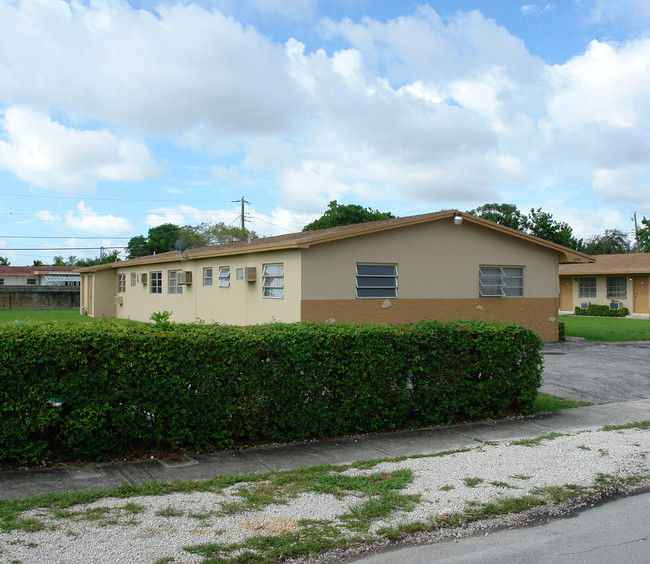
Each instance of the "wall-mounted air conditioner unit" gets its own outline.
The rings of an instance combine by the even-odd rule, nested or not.
[[[117,296],[115,296],[115,304],[120,306],[123,305],[123,296],[119,295]]]
[[[246,267],[245,272],[245,278],[246,282],[255,282],[256,280],[256,267],[252,266],[254,267]]]
[[[141,283],[144,285],[146,285],[148,281],[148,275],[147,273],[143,273],[140,275],[141,279]]]
[[[591,302],[580,302],[580,309],[586,310],[591,304]]]
[[[192,271],[185,271],[178,274],[178,284],[185,285],[191,285],[192,283]]]
[[[618,310],[620,305],[618,302],[611,302],[609,305],[610,310]]]

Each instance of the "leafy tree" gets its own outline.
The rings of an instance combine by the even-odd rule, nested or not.
[[[646,226],[637,230],[636,238],[638,244],[635,244],[635,250],[638,252],[650,252],[650,220],[643,217],[641,224]]]
[[[173,224],[163,224],[149,229],[148,236],[148,241],[147,245],[149,249],[149,254],[160,253],[174,250],[174,244],[180,237],[180,227]]]
[[[0,257],[0,265],[8,266],[11,264],[7,257]]]
[[[222,222],[212,224],[205,222],[198,226],[184,226],[180,227],[172,224],[165,224],[149,229],[148,236],[139,235],[131,238],[127,246],[127,258],[130,259],[142,256],[147,256],[157,253],[174,250],[176,241],[180,239],[184,240],[188,247],[197,247],[227,243],[259,237],[254,231],[237,227],[228,226]]]
[[[179,238],[186,242],[188,247],[200,247],[210,245],[209,240],[202,228],[204,224],[200,226],[192,226],[188,225],[180,227],[179,232]]]
[[[43,262],[40,260],[34,260],[33,262],[33,266],[45,266]]]
[[[54,256],[52,264],[52,266],[66,266],[66,263],[62,255],[56,255],[58,256]]]
[[[618,229],[606,229],[603,235],[597,235],[590,238],[586,241],[585,248],[585,253],[593,255],[630,253],[630,242],[627,235]]]
[[[555,221],[550,213],[544,212],[539,207],[537,210],[531,209],[528,219],[528,229],[529,233],[546,240],[580,251],[584,250],[584,245],[582,239],[576,239],[573,235],[572,228],[564,222],[559,222]]]
[[[149,251],[147,238],[141,235],[130,238],[127,246],[127,258],[130,259],[142,256],[147,256],[151,254]]]
[[[515,205],[511,204],[503,204],[494,203],[483,205],[466,213],[494,222],[501,225],[522,231],[526,231],[528,223],[526,215],[521,213]]]
[[[229,243],[237,241],[243,241],[258,238],[258,235],[253,231],[245,228],[229,226],[222,222],[213,223],[205,222],[198,226],[184,226],[180,228],[180,236],[188,245],[188,247],[196,247]]]
[[[303,227],[303,231],[315,230],[333,227],[373,221],[394,218],[391,212],[381,212],[353,204],[347,205],[339,205],[336,200],[329,202],[328,208],[320,218]]]
[[[541,208],[531,209],[528,215],[522,214],[514,204],[498,204],[486,204],[468,212],[470,214],[506,226],[579,251],[584,251],[584,241],[573,236],[573,230],[567,223],[555,221],[550,213],[543,212]]]
[[[100,257],[97,257],[93,259],[80,259],[76,261],[74,266],[79,267],[95,266],[96,265],[117,262],[121,260],[118,256],[120,251],[114,250],[109,253]]]
[[[201,226],[209,244],[214,245],[246,240],[258,238],[257,234],[253,231],[239,227],[227,226],[222,222],[212,224],[204,223]]]
[[[127,258],[131,259],[142,256],[146,256],[169,251],[174,250],[174,244],[180,237],[180,227],[173,224],[164,224],[150,228],[147,237],[140,235],[131,238],[127,245]]]

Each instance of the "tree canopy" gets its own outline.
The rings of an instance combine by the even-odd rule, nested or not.
[[[328,208],[322,216],[314,221],[303,227],[302,231],[308,231],[340,226],[394,218],[395,216],[390,212],[382,212],[368,208],[353,204],[345,205],[339,205],[336,200],[329,202]]]
[[[75,266],[75,261],[76,263],[77,257],[75,256],[69,256],[66,260],[62,255],[58,255],[53,257],[52,266]]]
[[[80,259],[75,262],[75,266],[80,267],[94,266],[100,264],[105,264],[109,263],[118,262],[122,259],[118,258],[119,252],[117,249],[99,257],[92,259]]]
[[[627,235],[618,229],[606,229],[603,235],[596,235],[588,239],[585,244],[585,252],[592,255],[629,253],[631,249],[630,242]]]
[[[259,236],[253,231],[242,227],[229,226],[222,222],[212,223],[205,222],[197,226],[184,226],[180,228],[181,239],[185,240],[189,247],[194,247],[223,244],[239,241],[245,241],[249,239],[255,239]]]
[[[130,238],[127,247],[127,259],[136,258],[174,250],[176,241],[182,239],[190,247],[197,247],[227,243],[245,240],[258,237],[254,231],[239,227],[228,226],[222,222],[216,223],[203,223],[198,226],[179,226],[172,224],[164,224],[149,229],[147,236],[141,235]]]
[[[578,251],[584,251],[584,241],[573,236],[573,230],[567,223],[555,221],[549,212],[543,212],[541,208],[531,209],[528,215],[522,214],[514,204],[486,204],[466,213],[492,221],[501,225],[507,226]]]
[[[584,244],[582,239],[574,238],[572,229],[567,223],[555,221],[550,213],[544,212],[539,207],[537,210],[531,209],[528,219],[528,232],[533,235],[578,251],[584,251]]]
[[[522,231],[525,231],[527,227],[527,219],[525,215],[521,213],[515,205],[511,204],[501,204],[494,203],[490,204],[485,204],[467,213],[493,222],[505,226]]]
[[[83,267],[92,266],[100,264],[106,264],[120,261],[118,249],[102,255],[93,259],[78,259],[75,255],[69,256],[66,260],[62,255],[54,256],[53,259],[52,266],[68,266]],[[40,261],[34,261],[34,266],[46,266]]]

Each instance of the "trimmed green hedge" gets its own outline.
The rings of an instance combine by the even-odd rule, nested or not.
[[[104,458],[124,452],[177,447],[208,450],[259,440],[285,441],[444,423],[471,418],[495,417],[530,406],[541,383],[542,358],[540,337],[531,330],[503,323],[429,321],[408,325],[342,324],[275,324],[245,327],[210,325],[154,325],[105,321],[91,324],[19,323],[0,325],[0,460],[31,463],[54,458]]]
[[[587,309],[582,309],[578,307],[575,307],[575,315],[594,316],[621,317],[629,316],[629,310],[625,307],[621,307],[617,310],[610,309],[608,305],[604,305],[590,304]]]

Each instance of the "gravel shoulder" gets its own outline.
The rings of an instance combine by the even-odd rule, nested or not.
[[[532,440],[477,443],[473,449],[332,467],[312,472],[319,480],[299,481],[310,472],[269,473],[263,481],[245,479],[223,488],[165,495],[144,495],[125,498],[104,497],[92,503],[71,506],[62,511],[45,502],[20,514],[20,522],[38,525],[0,532],[0,560],[8,562],[110,563],[128,561],[135,563],[173,562],[182,563],[202,562],[210,555],[228,558],[260,546],[259,539],[299,539],[313,531],[343,539],[357,538],[365,551],[372,542],[380,545],[411,525],[447,522],[451,525],[420,536],[467,534],[482,527],[493,527],[567,510],[629,487],[641,488],[650,485],[650,429],[637,427],[609,431],[593,428],[567,434],[552,434]],[[541,504],[525,512],[459,526],[467,516],[508,500],[514,500],[535,499]],[[313,561],[350,558],[350,551],[324,554]],[[378,509],[386,499],[390,506]],[[200,547],[191,553],[187,547]]]

